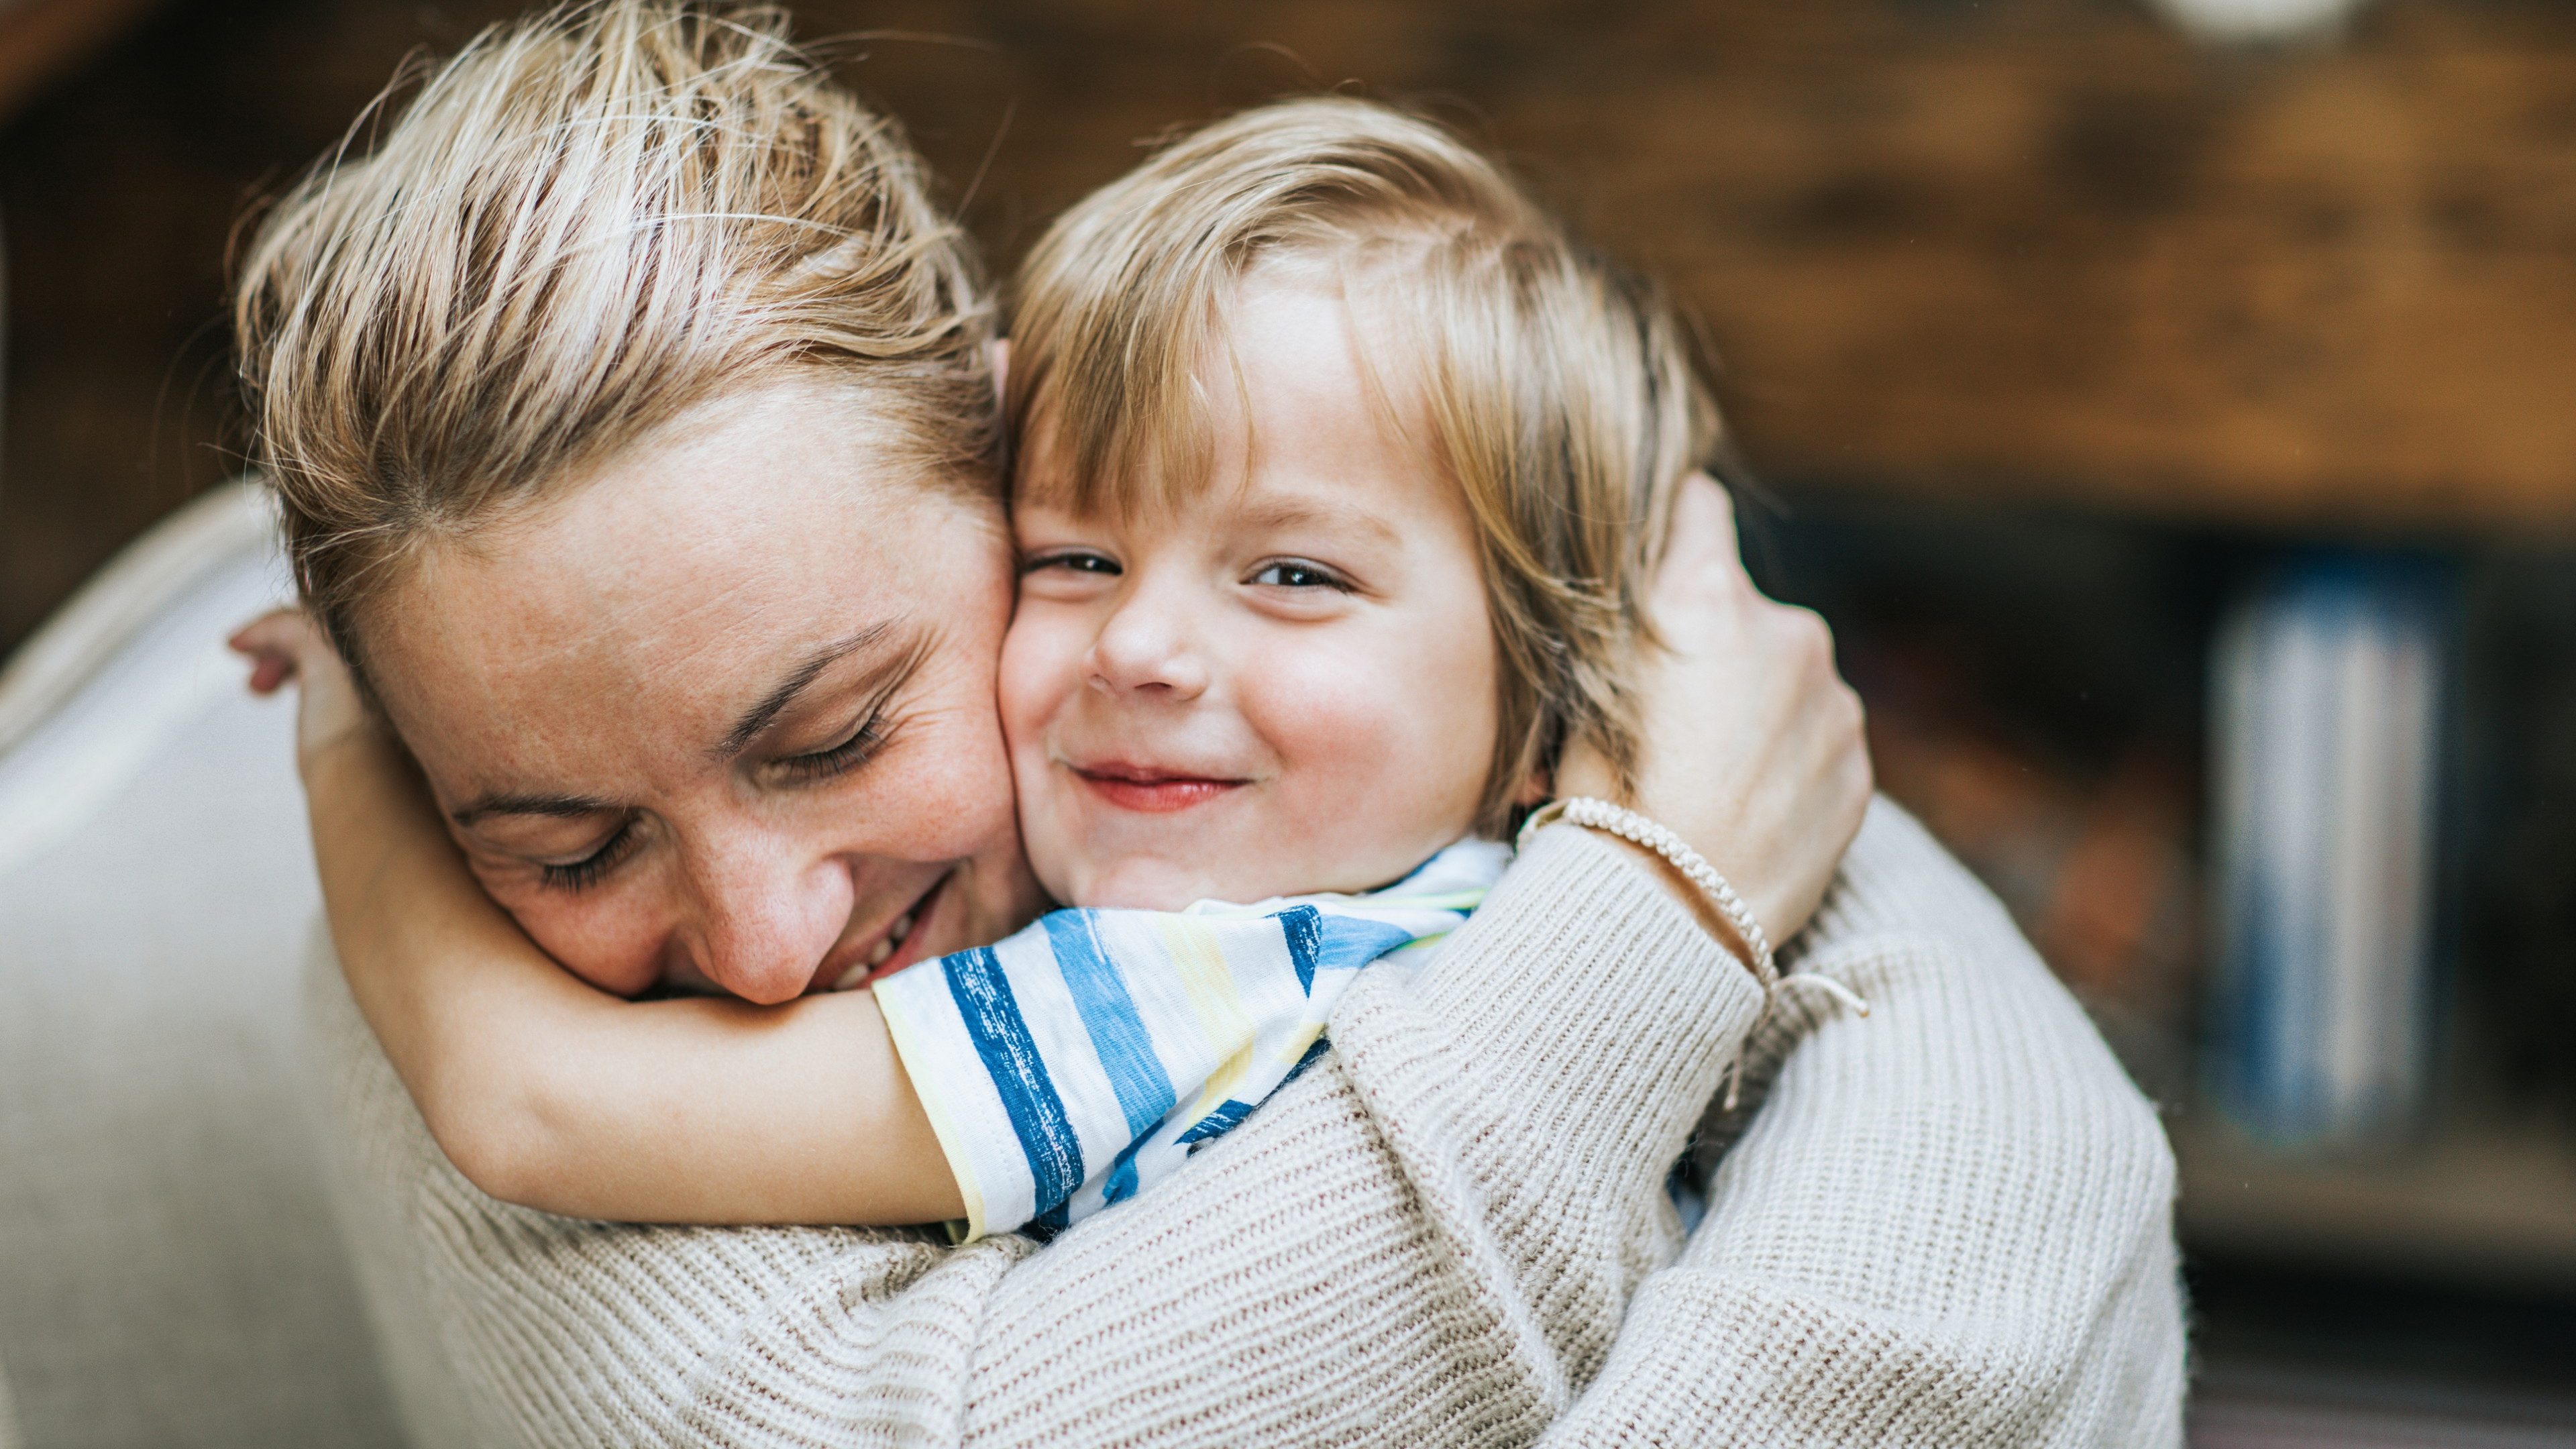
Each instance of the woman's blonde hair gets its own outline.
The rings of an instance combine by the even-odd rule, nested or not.
[[[780,13],[661,0],[607,0],[545,11],[486,30],[450,60],[398,81],[345,142],[269,212],[243,257],[235,302],[236,347],[254,460],[276,487],[299,589],[354,666],[360,663],[352,615],[394,561],[426,538],[457,535],[544,494],[707,399],[801,371],[856,388],[888,435],[889,460],[937,486],[998,497],[999,433],[990,362],[991,306],[970,242],[930,198],[922,165],[901,134],[790,45]],[[360,133],[411,79],[418,90],[371,151],[358,156]]]
[[[1492,835],[1506,828],[1524,782],[1553,765],[1569,740],[1588,740],[1633,784],[1640,734],[1628,663],[1651,639],[1642,598],[1679,483],[1716,450],[1720,425],[1677,314],[1654,287],[1579,245],[1499,166],[1439,124],[1376,103],[1340,97],[1292,100],[1244,112],[1179,139],[1060,218],[1025,261],[1016,290],[1006,411],[1024,447],[1043,445],[1045,482],[1078,510],[1152,508],[1208,481],[1211,409],[1199,383],[1242,275],[1262,259],[1290,257],[1332,265],[1354,306],[1396,339],[1395,355],[1364,359],[1393,420],[1420,441],[1462,492],[1474,521],[1501,663],[1500,727],[1477,828]]]

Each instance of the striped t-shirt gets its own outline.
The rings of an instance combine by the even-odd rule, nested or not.
[[[1325,1019],[1360,968],[1395,952],[1426,952],[1474,910],[1511,857],[1506,845],[1470,839],[1448,847],[1398,883],[1368,894],[1281,898],[1246,906],[1203,901],[1182,912],[1059,909],[1002,942],[921,963],[875,984],[876,1000],[962,1191],[967,1239],[1023,1228],[1048,1234],[1165,1178],[1201,1143],[1223,1134],[1324,1050]]]

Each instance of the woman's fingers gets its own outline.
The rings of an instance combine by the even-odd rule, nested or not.
[[[1740,602],[1755,592],[1742,567],[1731,498],[1707,474],[1694,474],[1685,480],[1676,498],[1666,548],[1649,591],[1650,607],[1658,616],[1670,610],[1725,600]]]
[[[1740,557],[1732,497],[1707,473],[1699,472],[1686,477],[1676,497],[1673,525],[1675,544],[1690,546],[1699,557],[1733,562]]]
[[[1871,785],[1858,699],[1834,669],[1831,631],[1813,611],[1777,603],[1755,589],[1740,562],[1731,504],[1714,480],[1695,474],[1676,499],[1671,540],[1650,590],[1649,605],[1664,648],[1644,651],[1636,679],[1645,735],[1637,793],[1638,807],[1673,828],[1731,879],[1776,940],[1792,935],[1809,918],[1866,809]],[[1560,779],[1571,785],[1607,777],[1597,760],[1571,751]]]

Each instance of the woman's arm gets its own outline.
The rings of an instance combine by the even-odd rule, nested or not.
[[[1725,1154],[1711,1183],[1707,1216],[1679,1264],[1651,1277],[1637,1295],[1608,1365],[1546,1444],[1630,1443],[2053,1446],[2180,1444],[2185,1345],[2172,1232],[2173,1162],[2154,1113],[1992,897],[1900,810],[1882,803],[1852,847],[1841,883],[1808,936],[1799,970],[1835,977],[1870,1001],[1866,1020],[1794,991],[1748,1048],[1749,1087],[1770,1097]]]
[[[322,1025],[361,1162],[353,1238],[374,1256],[366,1277],[428,1307],[437,1363],[397,1370],[396,1378],[446,1380],[486,1416],[476,1441],[527,1444],[1204,1443],[1458,1443],[1457,1425],[1505,1423],[1521,1438],[1543,1426],[1608,1347],[1626,1286],[1676,1248],[1659,1185],[1720,1069],[1759,1009],[1758,991],[1643,866],[1603,842],[1561,827],[1534,841],[1530,858],[1412,988],[1364,978],[1335,1020],[1336,1051],[1150,1194],[1076,1226],[1042,1252],[1009,1235],[946,1252],[914,1240],[852,1231],[641,1228],[568,1221],[495,1203],[464,1182],[437,1152],[326,962],[316,973]]]

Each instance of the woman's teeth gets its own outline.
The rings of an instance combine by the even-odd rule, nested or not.
[[[897,918],[872,948],[866,960],[850,967],[834,983],[831,990],[846,991],[864,982],[872,971],[885,963],[907,938],[915,923],[914,913],[908,912]]]
[[[912,913],[906,913],[896,919],[887,932],[872,949],[868,964],[872,967],[882,965],[908,936],[914,924]]]

